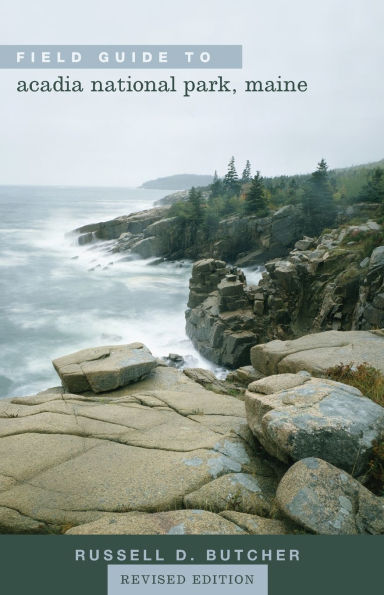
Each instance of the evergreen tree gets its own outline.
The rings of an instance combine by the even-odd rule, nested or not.
[[[249,160],[247,160],[246,163],[245,167],[242,174],[242,183],[246,183],[250,181],[251,181],[251,165]]]
[[[252,180],[250,188],[245,197],[245,209],[247,213],[261,216],[265,216],[268,211],[266,195],[262,177],[260,176],[260,172],[258,171]]]
[[[191,212],[191,219],[197,227],[201,224],[204,216],[202,204],[202,194],[200,190],[198,190],[194,187],[192,187],[188,195],[188,202],[190,206]]]
[[[288,199],[290,204],[296,204],[298,201],[298,195],[297,197],[298,189],[298,184],[295,178],[292,178],[289,182],[287,192]]]
[[[235,165],[235,160],[233,156],[228,165],[228,169],[226,174],[224,178],[224,187],[227,192],[232,194],[236,193],[239,189],[239,181],[238,176]]]
[[[303,198],[303,205],[305,214],[308,218],[308,222],[307,226],[308,232],[317,235],[326,227],[334,225],[336,214],[336,208],[329,179],[328,168],[326,161],[323,158],[319,163],[315,172],[313,172],[309,180],[307,188]]]
[[[213,199],[214,198],[220,195],[222,191],[222,183],[218,176],[217,171],[215,170],[212,184],[210,186],[210,195]]]
[[[380,203],[384,203],[384,170],[381,168],[375,168],[369,175],[368,183],[364,186],[359,195],[358,200],[366,202]]]

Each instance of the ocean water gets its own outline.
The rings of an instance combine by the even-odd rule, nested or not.
[[[54,358],[86,347],[140,341],[146,344],[157,357],[165,356],[171,352],[183,355],[188,365],[207,367],[222,375],[223,370],[210,363],[198,354],[185,334],[184,314],[188,296],[188,284],[191,268],[191,262],[153,264],[153,260],[133,259],[126,254],[113,254],[108,252],[108,243],[102,242],[80,247],[70,232],[83,224],[100,221],[148,208],[168,192],[142,189],[46,187],[3,187],[0,193],[0,397],[30,395],[60,383],[51,363]],[[259,277],[257,273],[251,273],[253,282]]]

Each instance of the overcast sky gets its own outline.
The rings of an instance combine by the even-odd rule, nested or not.
[[[213,78],[222,73],[241,89],[243,80],[283,78],[308,81],[309,92],[301,94],[272,94],[202,95],[186,99],[179,95],[90,94],[18,94],[15,90],[18,79],[55,79],[56,70],[1,70],[0,103],[0,184],[137,185],[150,178],[179,173],[212,173],[216,168],[222,175],[232,154],[241,171],[246,158],[266,176],[311,171],[323,156],[332,168],[383,159],[384,101],[383,60],[384,56],[384,3],[380,0],[197,0],[62,0],[0,0],[0,41],[6,44],[243,44],[244,68],[238,71],[194,70],[173,72],[180,81],[186,78]],[[115,79],[130,74],[135,78],[164,78],[172,72],[156,70],[121,70],[56,71],[86,81],[94,78]]]

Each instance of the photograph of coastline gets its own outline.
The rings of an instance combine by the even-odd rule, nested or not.
[[[383,84],[378,78],[383,56],[381,22],[384,12],[380,2],[324,2],[319,7],[305,1],[262,3],[241,0],[235,9],[228,1],[194,2],[193,10],[177,1],[150,2],[150,18],[143,7],[114,0],[111,6],[92,6],[93,29],[84,30],[92,3],[82,2],[75,24],[70,11],[59,6],[40,23],[34,9],[24,0],[4,8],[10,28],[1,23],[3,44],[101,43],[242,44],[243,67],[220,71],[199,68],[129,73],[129,65],[106,70],[1,68],[0,251],[0,534],[41,535],[379,535],[384,533],[384,237]],[[164,80],[174,75],[175,92],[110,92],[103,82],[96,94],[88,83],[95,80]],[[67,77],[83,81],[84,92],[45,91],[41,83]],[[40,81],[33,92],[20,91],[24,80],[31,90],[31,81]],[[213,28],[219,14],[225,14],[220,31]],[[42,10],[48,7],[46,0],[37,0]]]

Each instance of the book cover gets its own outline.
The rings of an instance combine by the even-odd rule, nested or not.
[[[381,81],[383,8],[379,0],[330,2],[178,1],[46,2],[0,2],[1,149],[0,170],[0,344],[0,549],[5,593],[92,593],[106,595],[193,592],[214,593],[354,593],[377,588],[384,521],[384,233],[383,86]]]

